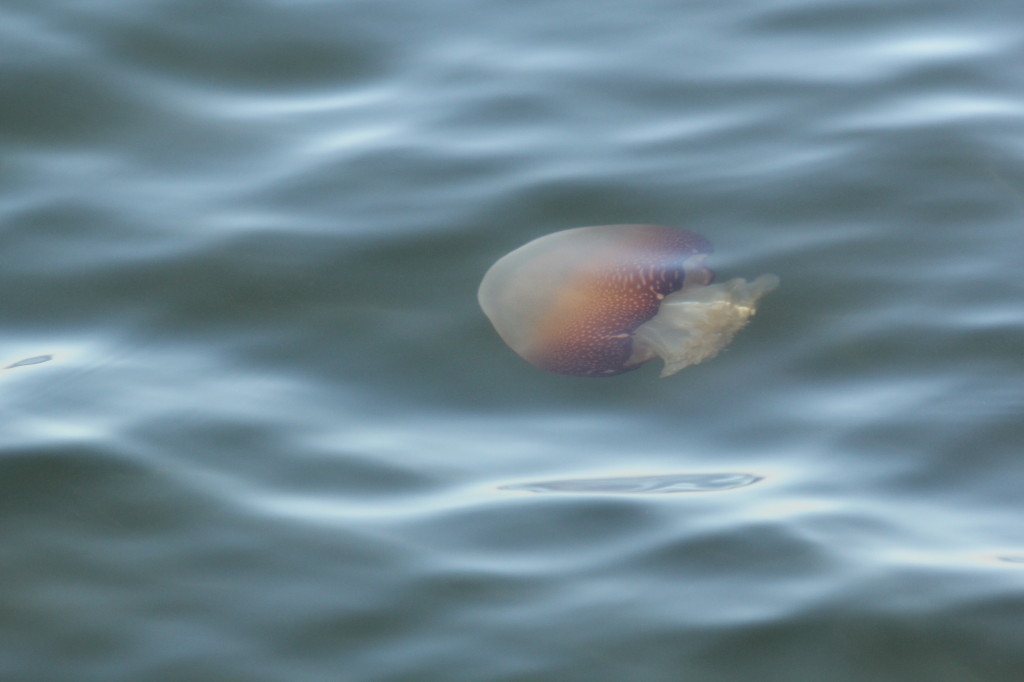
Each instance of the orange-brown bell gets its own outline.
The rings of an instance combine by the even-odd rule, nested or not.
[[[534,240],[498,260],[485,275],[479,291],[479,302],[499,333],[512,349],[535,366],[554,372],[578,376],[603,377],[630,371],[649,358],[633,358],[633,335],[637,328],[655,316],[665,297],[683,288],[710,284],[715,274],[702,263],[713,248],[705,238],[686,229],[652,225],[610,225],[566,230]]]

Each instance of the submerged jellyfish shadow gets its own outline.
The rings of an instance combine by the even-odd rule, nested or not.
[[[53,359],[53,355],[47,354],[45,355],[40,355],[26,358],[3,367],[4,370],[44,363]]]
[[[626,494],[657,494],[723,491],[748,486],[761,481],[765,477],[744,473],[725,472],[721,473],[655,475],[651,476],[581,479],[570,479],[503,485],[498,489],[542,493],[603,493]]]

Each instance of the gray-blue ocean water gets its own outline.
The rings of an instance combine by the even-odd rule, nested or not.
[[[2,0],[0,25],[0,680],[17,681],[707,681],[1022,680],[1024,655],[1024,4],[1006,1],[546,1]],[[474,301],[479,277],[496,258],[534,237],[573,226],[638,222],[685,226],[711,238],[719,277],[781,276],[753,322],[719,358],[663,380],[654,365],[613,379],[582,379],[544,374],[503,346]]]

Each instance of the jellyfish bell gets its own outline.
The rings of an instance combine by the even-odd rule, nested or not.
[[[651,225],[612,225],[570,229],[535,239],[498,260],[485,274],[478,293],[480,305],[502,339],[525,360],[544,370],[575,376],[604,377],[630,371],[659,356],[665,363],[662,377],[715,356],[751,318],[761,297],[779,284],[776,275],[764,275],[749,283],[740,278],[713,285],[715,273],[704,264],[713,247],[704,237],[685,229]]]

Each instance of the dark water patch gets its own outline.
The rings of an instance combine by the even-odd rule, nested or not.
[[[390,59],[369,33],[358,30],[353,21],[340,22],[331,13],[310,5],[282,7],[237,0],[212,4],[179,0],[137,7],[100,21],[92,18],[98,41],[115,61],[178,77],[191,84],[216,84],[228,89],[248,86],[261,89],[294,89],[318,82],[337,84],[378,72]]]
[[[72,528],[81,540],[92,533],[96,537],[130,534],[145,535],[179,522],[198,507],[194,495],[182,495],[180,491],[173,492],[166,473],[146,466],[125,449],[117,451],[98,443],[83,441],[0,449],[0,499],[5,512],[2,527],[6,531],[48,528],[51,535]]]
[[[17,96],[5,97],[5,107],[0,108],[0,141],[14,145],[43,146],[78,145],[99,139],[123,127],[128,113],[134,113],[136,108],[131,96],[120,85],[95,74],[84,71],[81,64],[71,64],[65,69],[58,71],[51,68],[35,69],[29,68],[5,75],[4,86],[8,92],[18,92]]]
[[[762,476],[744,473],[726,473],[691,474],[677,474],[631,477],[596,478],[592,479],[569,479],[499,486],[503,490],[517,490],[540,493],[550,493],[661,494],[723,491],[748,486],[763,480]]]

